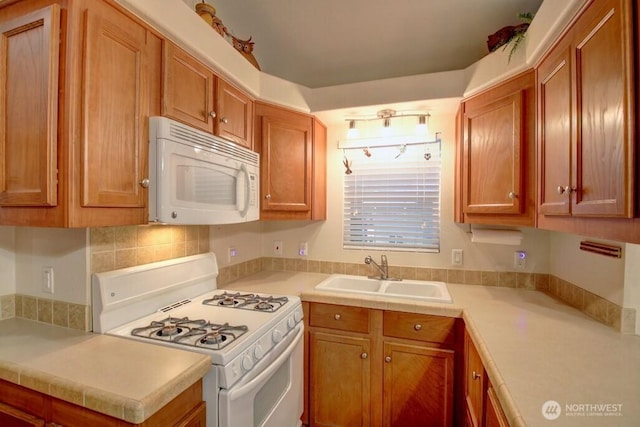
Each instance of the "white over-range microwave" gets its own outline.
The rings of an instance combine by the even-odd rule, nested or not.
[[[247,222],[259,219],[259,154],[231,142],[193,128],[165,117],[150,117],[149,122],[150,129],[149,136],[149,221],[154,222],[174,224],[227,224]]]

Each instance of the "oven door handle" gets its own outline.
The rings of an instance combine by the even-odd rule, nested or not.
[[[295,338],[283,352],[265,369],[257,376],[246,383],[241,385],[237,388],[233,387],[226,392],[230,400],[235,400],[243,396],[248,393],[256,390],[256,385],[267,380],[276,370],[280,368],[283,363],[289,358],[302,338],[303,334],[303,328],[300,327]]]

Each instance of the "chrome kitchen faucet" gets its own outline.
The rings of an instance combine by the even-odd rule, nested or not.
[[[372,264],[377,268],[380,273],[380,275],[379,279],[383,280],[387,280],[389,278],[388,275],[388,264],[386,255],[381,255],[381,265],[379,265],[375,262],[371,256],[366,256],[364,260],[365,264],[371,265]]]

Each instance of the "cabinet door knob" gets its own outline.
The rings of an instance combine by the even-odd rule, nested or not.
[[[361,358],[363,359],[367,359],[368,355],[366,352],[364,352],[361,354]]]
[[[269,200],[271,199],[271,195],[270,194],[266,194],[265,197],[265,199]]]
[[[335,314],[334,317],[335,320],[339,320],[341,319],[341,315],[339,314]]]
[[[217,115],[214,111],[210,111],[209,114],[210,117],[212,118],[216,118],[217,116]]]
[[[577,190],[573,187],[569,185],[568,184],[565,188],[565,193],[566,191],[567,195],[571,195],[572,191],[573,192]]]
[[[475,371],[473,371],[472,374],[472,378],[473,380],[477,380],[481,378],[481,375],[479,374]]]
[[[385,358],[385,362],[388,363],[392,362],[391,361],[391,356],[386,356]]]
[[[228,118],[224,117],[220,119],[220,123],[221,122],[225,124],[229,123],[228,122]]]
[[[421,324],[415,324],[414,326],[414,330],[416,331],[420,331],[422,328]]]
[[[512,191],[508,193],[508,198],[512,200],[517,198],[518,197],[516,193]]]
[[[140,186],[144,188],[148,188],[150,184],[150,182],[149,178],[144,178],[139,181]]]
[[[561,195],[564,194],[565,190],[566,189],[562,186],[558,186],[557,189],[557,193]]]

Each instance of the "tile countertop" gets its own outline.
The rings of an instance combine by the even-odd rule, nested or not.
[[[365,297],[361,295],[339,292],[315,291],[314,286],[329,275],[319,273],[261,272],[224,286],[224,288],[266,293],[300,295],[303,301],[329,303],[457,317],[462,317],[480,353],[491,381],[512,426],[640,426],[640,336],[621,334],[541,292],[510,288],[447,284],[454,304],[440,304],[410,301],[386,297]],[[546,401],[557,401],[561,409],[561,415],[553,421],[543,417],[542,408]]]
[[[83,332],[23,319],[14,318],[0,321],[0,378],[90,409],[133,423],[141,423],[183,391],[204,376],[211,367],[210,357],[203,354],[142,343],[127,339]]]

